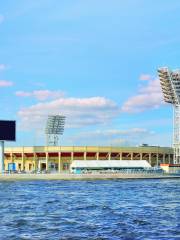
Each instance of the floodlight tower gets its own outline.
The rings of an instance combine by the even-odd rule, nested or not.
[[[59,139],[59,135],[62,135],[64,131],[65,120],[65,116],[59,115],[49,115],[47,121],[45,131],[46,136],[47,146],[57,146],[58,144]]]
[[[166,67],[163,67],[158,69],[158,73],[164,98],[164,101],[173,105],[173,139],[174,157],[174,164],[180,163],[180,70],[174,70],[172,71]]]

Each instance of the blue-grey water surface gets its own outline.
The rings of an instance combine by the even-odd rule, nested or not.
[[[29,240],[44,239],[52,240],[61,239],[70,239],[74,240],[87,239],[110,239],[114,240],[118,239],[169,239],[180,239],[180,180],[101,180],[97,181],[26,181],[0,182],[0,240],[29,239]]]

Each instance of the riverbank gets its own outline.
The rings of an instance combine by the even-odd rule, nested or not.
[[[110,174],[112,173],[106,174],[97,174],[99,173],[93,174],[76,174],[64,173],[61,173],[57,174],[8,174],[0,175],[0,181],[11,181],[30,180],[96,180],[115,179],[176,179],[180,179],[180,175],[157,174],[126,174],[116,173]]]

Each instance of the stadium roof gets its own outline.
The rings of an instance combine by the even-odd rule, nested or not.
[[[148,168],[152,166],[145,160],[74,160],[71,165],[71,168]]]

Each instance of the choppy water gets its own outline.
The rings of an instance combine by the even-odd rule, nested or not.
[[[42,181],[12,182],[0,182],[0,240],[28,239],[32,240],[39,239],[70,239],[74,240],[87,239],[110,239],[114,240],[118,239],[169,239],[180,239],[180,180],[108,180],[104,181]]]

